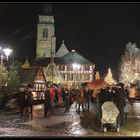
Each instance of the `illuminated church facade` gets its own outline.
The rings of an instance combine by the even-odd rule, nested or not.
[[[66,85],[69,87],[76,87],[80,84],[84,82],[89,82],[93,80],[94,78],[94,72],[95,64],[91,62],[78,53],[77,51],[73,50],[69,51],[66,46],[64,40],[63,40],[61,45],[57,51],[56,50],[56,42],[54,20],[54,16],[50,13],[52,13],[51,6],[50,4],[47,4],[47,10],[45,13],[45,14],[37,16],[39,17],[39,19],[37,25],[37,31],[36,50],[36,60],[32,65],[32,66],[43,67],[45,72],[46,69],[50,62],[51,57],[53,57],[55,63],[58,71],[59,71],[64,80]],[[46,79],[47,81],[47,76]]]
[[[93,80],[94,78],[94,72],[95,64],[91,62],[82,56],[77,52],[74,50],[68,51],[68,50],[65,44],[64,40],[63,40],[61,45],[57,52],[56,49],[56,39],[55,35],[54,16],[50,14],[52,13],[50,4],[47,5],[47,10],[46,14],[42,15],[39,15],[39,21],[37,25],[37,38],[36,45],[37,43],[36,50],[36,65],[46,67],[48,64],[50,60],[51,51],[52,53],[53,51],[54,62],[55,62],[57,67],[65,81],[66,84],[70,87],[75,85],[76,86],[80,83],[85,82],[89,82]]]

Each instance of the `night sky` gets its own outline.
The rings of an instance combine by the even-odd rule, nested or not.
[[[95,70],[99,70],[101,76],[105,76],[107,72],[108,67],[111,67],[114,77],[117,78],[118,74],[118,65],[120,61],[121,57],[124,52],[125,46],[129,41],[137,44],[138,48],[140,48],[140,3],[114,3],[116,4],[110,3],[52,3],[52,8],[55,21],[56,50],[60,47],[62,40],[65,40],[65,44],[69,51],[74,49],[78,52],[83,56],[95,64],[96,66]],[[13,55],[15,59],[24,62],[27,55],[32,62],[35,58],[36,40],[37,23],[38,21],[38,15],[43,14],[43,3],[14,3],[0,3],[0,45],[3,46],[9,45],[14,51]]]

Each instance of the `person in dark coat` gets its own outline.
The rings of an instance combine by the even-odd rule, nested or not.
[[[103,87],[98,94],[97,96],[98,98],[98,103],[100,104],[100,108],[102,106],[105,101],[105,97],[104,97],[106,93],[105,87],[104,89]]]
[[[74,97],[73,99],[72,94],[70,90],[69,91],[69,105],[71,106],[73,104],[74,100]]]
[[[62,100],[65,102],[65,89],[63,87],[61,91],[62,96]]]
[[[70,104],[69,101],[69,95],[70,97],[69,93],[70,94],[68,89],[65,89],[65,100],[64,105],[66,108],[67,109],[68,108]]]
[[[125,117],[124,106],[125,108],[125,92],[124,87],[121,83],[118,88],[118,108],[120,113],[120,117],[121,121],[120,119],[120,125],[123,126],[124,125]]]
[[[118,88],[117,87],[113,87],[112,90],[113,97],[113,101],[118,108],[119,103],[118,100],[119,97],[118,90]]]
[[[51,103],[51,98],[49,89],[48,87],[45,91],[44,96],[45,94],[44,107],[44,118],[46,116],[49,110],[50,109],[53,114],[53,109]]]
[[[96,116],[96,120],[100,120],[101,118],[102,112],[101,107],[106,100],[105,99],[106,92],[105,88],[101,88],[103,89],[100,89],[100,91],[97,95],[97,109]]]
[[[70,89],[70,93],[73,101],[76,101],[76,96],[75,89]]]
[[[55,102],[58,106],[58,97],[59,93],[58,90],[55,90]]]
[[[17,95],[18,99],[18,103],[20,108],[20,112],[21,116],[23,116],[25,105],[26,107],[25,96],[25,88],[23,87],[19,87],[18,96]]]
[[[111,87],[107,87],[105,92],[107,93],[104,94],[105,100],[106,101],[113,101],[113,96]]]
[[[31,115],[32,114],[33,108],[33,100],[32,87],[31,85],[28,86],[27,97],[27,107],[29,107],[30,111]]]
[[[86,100],[86,102],[88,106],[87,107],[87,111],[89,111],[91,98],[93,91],[93,90],[88,89],[86,92],[86,89],[84,89],[84,96]]]

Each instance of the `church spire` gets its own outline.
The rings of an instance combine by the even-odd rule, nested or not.
[[[28,57],[27,55],[25,62],[22,66],[22,68],[29,68],[30,66],[28,58]]]
[[[51,15],[52,13],[52,5],[49,3],[45,3],[43,6],[43,14],[47,15]]]

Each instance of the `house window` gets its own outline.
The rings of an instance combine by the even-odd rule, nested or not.
[[[80,81],[82,79],[83,75],[81,73],[79,77],[80,77]]]
[[[89,80],[90,79],[90,75],[88,74],[85,75],[85,80]]]
[[[92,80],[92,74],[90,74],[90,80]]]
[[[72,74],[68,74],[68,80],[72,80]]]
[[[67,66],[67,71],[69,71],[69,66]]]
[[[70,72],[71,71],[73,70],[73,69],[71,65],[69,67]]]
[[[48,36],[48,32],[46,28],[43,30],[43,38],[47,38]]]
[[[92,71],[92,66],[90,66],[90,71]]]
[[[61,71],[63,71],[63,66],[60,66],[59,69]]]
[[[60,70],[63,71],[64,71],[65,66],[64,68],[64,66],[60,66]]]
[[[64,80],[65,79],[65,75],[63,75]]]
[[[67,75],[64,75],[64,79],[67,80]]]
[[[72,80],[76,80],[76,75],[74,73],[72,76]]]
[[[89,66],[85,66],[85,71],[89,71]]]

